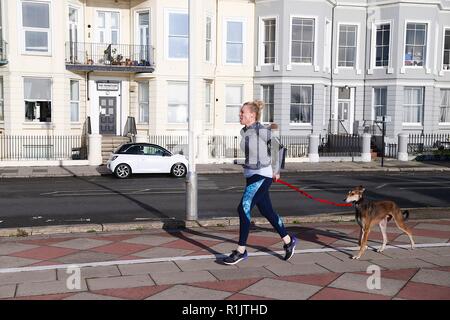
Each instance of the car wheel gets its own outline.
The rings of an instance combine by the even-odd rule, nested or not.
[[[117,166],[114,172],[117,178],[123,179],[128,178],[131,174],[131,169],[129,165],[123,163],[118,165]]]
[[[187,171],[187,170],[186,166],[182,163],[177,163],[173,165],[171,169],[171,174],[176,177],[183,177],[186,175]]]

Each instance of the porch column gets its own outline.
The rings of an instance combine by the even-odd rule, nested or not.
[[[371,134],[367,133],[364,133],[362,136],[362,151],[361,156],[362,158],[362,162],[370,162],[371,160],[370,143],[371,145]]]
[[[408,161],[408,154],[407,150],[408,142],[408,134],[404,133],[400,133],[398,136],[398,154],[397,156],[399,161]]]
[[[311,162],[319,162],[319,156],[318,152],[319,142],[319,135],[315,134],[311,134],[310,136],[309,134],[309,154],[308,154],[310,163]]]
[[[90,134],[89,137],[89,148],[88,155],[89,165],[94,166],[101,165],[103,160],[102,157],[102,145],[101,147],[102,141],[102,136],[98,134]]]

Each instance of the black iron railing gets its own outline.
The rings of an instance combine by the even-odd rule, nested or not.
[[[408,154],[420,154],[422,153],[440,149],[450,149],[450,134],[410,134],[408,144]]]
[[[356,134],[337,134],[339,135],[332,134],[320,135],[319,148],[319,156],[334,157],[353,156],[361,156],[362,144],[362,137]]]
[[[93,43],[81,42],[66,42],[66,64],[79,65],[109,66],[136,67],[150,67],[154,65],[154,61],[153,57],[154,51],[153,47],[149,45],[138,45],[116,44]]]
[[[86,135],[43,135],[39,136],[23,135],[0,135],[0,160],[80,160],[87,159],[87,150]]]

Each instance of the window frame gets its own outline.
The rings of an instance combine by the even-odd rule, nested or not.
[[[215,29],[215,21],[212,14],[208,13],[207,14],[205,18],[205,22],[204,27],[205,27],[204,32],[205,37],[204,40],[205,47],[204,54],[204,60],[206,63],[213,64],[214,62],[215,56],[214,51],[214,47],[215,39],[214,41]],[[208,19],[210,19],[211,34],[211,38],[209,39],[207,38],[208,24]],[[208,40],[210,45],[209,50],[209,61],[207,58],[207,46]]]
[[[149,124],[150,122],[150,87],[149,89],[150,82],[148,81],[138,81],[138,124]],[[145,85],[148,91],[148,100],[144,102],[140,100],[141,93],[141,87],[143,86]],[[141,105],[144,105],[142,104],[146,104],[147,112],[147,117],[148,117],[147,121],[143,121],[142,118],[142,114],[143,116]]]
[[[269,15],[267,16],[259,16],[258,43],[258,65],[262,66],[279,65],[279,48],[278,50],[279,44],[279,15]],[[265,36],[265,20],[272,20],[273,18],[275,21],[275,42],[274,63],[265,63],[265,52],[264,48]]]
[[[21,0],[17,1],[18,9],[18,23],[20,30],[21,55],[44,56],[52,56],[53,48],[53,44],[52,25],[53,21],[52,17],[53,11],[52,4],[53,4],[51,0]],[[43,28],[23,27],[23,3],[27,3],[44,4],[48,5],[49,13],[49,28]],[[47,51],[30,51],[26,49],[26,38],[25,33],[26,31],[45,32],[44,29],[47,30],[47,41],[48,46]]]
[[[314,108],[313,110],[314,104],[314,84],[296,83],[291,83],[290,86],[290,91],[289,112],[289,125],[292,126],[307,127],[311,127],[313,123],[313,114]],[[292,122],[290,117],[292,105],[292,88],[293,86],[306,87],[310,87],[311,89],[311,109],[310,114],[311,112],[311,117],[310,122],[301,122],[295,123],[297,122]]]
[[[229,125],[233,125],[240,124],[239,119],[239,115],[238,113],[236,117],[238,120],[235,122],[227,122],[227,116],[226,118],[228,106],[229,107],[230,106],[236,107],[234,106],[239,106],[239,108],[243,105],[244,95],[244,84],[225,84],[225,92],[224,90],[225,96],[225,110],[224,108],[225,113],[224,120],[224,124]],[[229,104],[228,103],[227,99],[226,101],[227,92],[227,88],[229,88],[230,87],[239,87],[241,91],[241,101],[239,105]]]
[[[385,114],[386,116],[387,112],[387,103],[388,95],[387,97],[388,91],[388,87],[386,86],[373,86],[372,89],[372,117],[371,117],[373,121],[376,121],[376,108],[383,105],[375,105],[376,90],[381,89],[385,89],[386,91],[386,103],[384,106]]]
[[[164,37],[165,49],[165,59],[171,61],[187,61],[189,56],[189,19],[188,22],[187,36],[188,42],[188,49],[187,56],[185,57],[170,57],[170,43],[169,39],[170,35],[170,14],[183,14],[189,17],[189,14],[187,9],[179,9],[166,8],[165,11],[165,33]]]
[[[2,76],[0,76],[0,87],[1,85],[0,92],[0,123],[4,123],[4,111],[5,113],[4,106],[4,77]]]
[[[421,86],[404,86],[403,89],[403,93],[402,114],[402,126],[418,127],[422,127],[423,125],[424,117],[425,97],[425,87]],[[421,104],[420,117],[419,122],[404,122],[404,118],[405,106],[406,104],[404,100],[405,92],[405,90],[410,89],[417,89],[420,88],[422,92],[422,100]]]
[[[204,99],[204,107],[205,107],[204,111],[206,114],[206,110],[208,110],[208,114],[209,116],[208,118],[205,114],[205,124],[207,125],[211,125],[212,123],[211,114],[212,116],[211,109],[212,111],[213,91],[213,80],[205,80],[204,83],[205,92]],[[206,93],[207,93],[207,86],[209,86],[209,103],[208,101]]]
[[[317,58],[318,30],[318,22],[319,18],[318,16],[306,15],[290,15],[289,34],[289,65],[293,65],[314,66],[318,64]],[[292,45],[293,23],[293,19],[295,18],[311,20],[315,20],[313,24],[314,28],[313,33],[314,31],[313,40],[313,50],[312,61],[311,63],[299,62],[293,62],[292,59]]]
[[[54,117],[52,117],[53,111],[52,112],[53,92],[53,78],[51,77],[42,77],[26,76],[22,76],[22,94],[23,92],[22,100],[24,104],[25,109],[24,110],[24,123],[29,124],[52,124],[54,119]],[[50,80],[50,100],[25,99],[25,79],[46,80]],[[44,101],[50,102],[51,114],[50,112],[51,118],[52,120],[48,122],[46,121],[38,121],[30,120],[32,121],[27,120],[26,113],[26,107],[25,103],[26,101],[33,102],[39,102]]]
[[[404,25],[404,31],[403,48],[401,53],[402,57],[401,61],[402,61],[401,67],[407,69],[425,69],[425,70],[429,68],[430,58],[429,56],[430,52],[430,37],[429,35],[431,22],[430,21],[418,20],[405,20]],[[406,54],[406,48],[407,28],[408,24],[425,24],[426,26],[426,30],[425,37],[426,35],[425,52],[425,60],[422,66],[407,65],[405,64],[406,60],[405,58]]]
[[[134,10],[134,15],[133,13],[134,19],[134,42],[136,45],[140,45],[140,29],[139,18],[139,14],[144,13],[148,13],[149,17],[149,26],[148,24],[149,32],[149,41],[148,45],[151,50],[152,42],[152,15],[151,8],[147,7],[149,8],[141,8]],[[152,59],[151,55],[148,59]]]
[[[360,23],[350,22],[339,22],[338,24],[337,33],[336,38],[337,36],[336,47],[336,65],[338,69],[345,69],[349,70],[353,69],[358,71],[359,69],[360,71],[359,64],[359,54],[361,42],[360,36],[361,38],[361,27]],[[340,30],[341,26],[356,26],[355,49],[355,61],[354,66],[339,66],[339,54],[340,44],[339,46],[340,38]]]
[[[262,109],[261,122],[265,124],[271,123],[274,121],[274,117],[275,95],[275,85],[272,83],[263,83],[265,84],[260,84],[260,92],[261,100],[265,102],[265,106],[263,110]],[[267,103],[267,101],[268,100],[264,99],[264,87],[267,87],[265,86],[269,87],[269,86],[273,88],[273,99],[272,103]],[[267,107],[271,106],[270,105],[272,106],[272,113],[273,121],[265,121],[264,117],[264,113]]]
[[[223,48],[222,52],[223,56],[223,63],[224,65],[235,66],[241,66],[246,64],[246,34],[247,30],[246,23],[247,20],[243,17],[225,17],[223,20]],[[237,22],[242,23],[242,62],[227,62],[227,54],[228,34],[228,22]]]
[[[387,69],[392,68],[392,52],[393,40],[393,36],[394,20],[377,20],[372,23],[371,51],[370,62],[371,60],[370,67],[372,69]],[[377,27],[382,25],[389,25],[389,45],[388,62],[388,66],[376,66],[377,35]]]
[[[69,99],[70,107],[70,121],[72,124],[75,123],[80,123],[80,85],[81,81],[78,79],[71,79],[69,80],[70,88],[70,101]],[[72,93],[72,82],[76,82],[74,81],[78,82],[78,100],[73,100]],[[77,111],[78,109],[77,119],[76,121],[72,120],[72,103],[77,103]]]
[[[187,99],[185,104],[178,104],[181,105],[186,106],[186,121],[182,122],[170,122],[169,119],[169,112],[168,112],[171,105],[170,103],[169,96],[171,90],[167,90],[167,119],[167,124],[170,125],[184,125],[188,124],[189,110],[189,93],[188,91]],[[167,89],[169,89],[170,85],[177,84],[181,84],[186,86],[187,91],[189,90],[188,85],[188,81],[173,81],[169,80],[168,82],[167,80]]]
[[[440,106],[439,111],[439,120],[438,125],[443,126],[450,126],[450,118],[448,122],[441,122],[440,120],[441,110],[443,107],[440,101],[439,106]],[[447,91],[449,92],[449,98],[450,96],[450,87],[441,87],[439,91],[440,93],[439,99],[441,102],[442,98],[442,91],[446,90]],[[447,107],[450,109],[450,105]],[[450,115],[450,110],[449,111],[449,117]],[[450,104],[450,99],[449,102]]]
[[[450,72],[450,49],[449,52],[449,60],[448,69],[444,69],[445,47],[445,32],[448,31],[450,36],[450,25],[445,25],[443,28],[443,33],[442,50],[441,68],[441,71],[446,72]]]

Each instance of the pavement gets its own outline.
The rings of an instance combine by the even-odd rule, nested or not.
[[[288,231],[299,239],[295,255],[287,262],[282,259],[282,242],[269,226],[253,225],[248,242],[249,258],[234,266],[220,264],[220,259],[237,247],[238,231],[237,226],[153,230],[99,233],[85,233],[44,236],[14,237],[0,238],[0,298],[20,300],[108,300],[112,299],[153,300],[305,300],[350,299],[379,300],[450,299],[450,218],[406,221],[412,229],[417,246],[415,250],[409,250],[409,239],[391,222],[388,226],[389,247],[381,254],[372,250],[380,245],[381,234],[376,226],[369,235],[369,248],[360,260],[349,259],[357,251],[358,226],[353,222],[287,224]]]
[[[349,172],[416,172],[439,171],[450,171],[450,162],[441,161],[431,162],[407,161],[407,162],[390,159],[385,159],[383,168],[381,165],[381,159],[370,162],[321,162],[317,163],[301,162],[286,162],[286,168],[281,172],[340,172],[344,171]],[[56,166],[34,167],[25,166],[9,167],[0,168],[0,178],[21,178],[44,177],[86,176],[98,176],[111,174],[109,170],[104,165],[100,166]],[[242,173],[242,167],[238,165],[229,164],[197,164],[196,169],[198,174]]]

